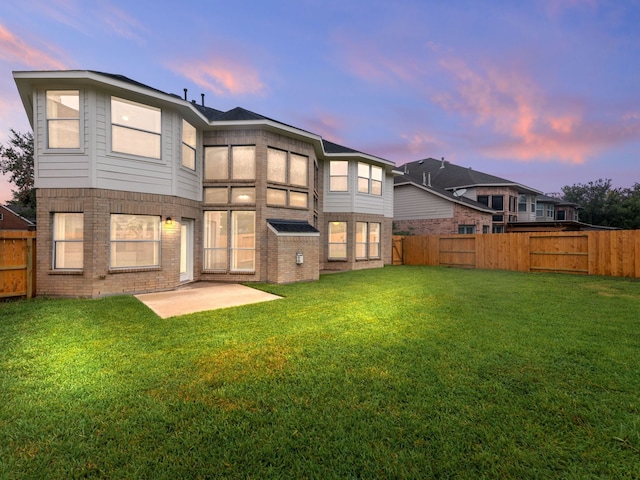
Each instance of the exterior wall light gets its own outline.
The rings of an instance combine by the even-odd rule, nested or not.
[[[298,265],[302,265],[304,261],[303,253],[296,253],[296,264]]]
[[[172,225],[173,223],[173,221],[171,217],[167,216],[165,221],[167,225]]]

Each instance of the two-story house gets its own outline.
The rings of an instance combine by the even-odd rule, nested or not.
[[[34,150],[38,232],[37,253],[38,291],[42,295],[94,296],[167,290],[193,280],[285,283],[318,279],[320,271],[374,268],[390,263],[393,208],[393,162],[326,141],[317,135],[241,108],[223,112],[196,101],[160,91],[123,76],[90,71],[26,71],[13,74],[34,134]]]

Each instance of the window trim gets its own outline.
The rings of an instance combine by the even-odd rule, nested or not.
[[[203,213],[203,244],[202,249],[203,253],[202,264],[203,273],[222,274],[255,274],[256,271],[257,255],[257,235],[256,214],[256,210],[232,209],[225,209],[223,210],[205,210]],[[226,228],[226,245],[223,247],[206,247],[207,243],[208,223],[206,219],[208,212],[217,212],[225,214]],[[234,230],[234,216],[239,213],[253,213],[253,247],[249,248],[234,246],[235,239]],[[234,255],[241,251],[253,251],[253,264],[251,269],[234,269]],[[206,264],[207,252],[216,250],[224,251],[225,264],[224,268],[207,268]]]
[[[197,129],[192,125],[184,119],[182,119],[181,142],[182,147],[181,154],[181,165],[187,169],[195,172],[197,169]],[[193,129],[194,137],[194,144],[192,145],[185,141],[185,125]],[[192,154],[193,164],[193,168],[189,165],[185,164],[185,159],[184,155],[185,149],[189,150]]]
[[[327,247],[328,245],[327,253],[327,257],[329,261],[346,261],[348,258],[348,221],[329,221],[328,224]],[[340,224],[344,224],[344,242],[332,242],[331,240],[332,238],[331,225],[337,226]],[[344,256],[331,256],[332,250],[332,245],[344,245]]]
[[[227,183],[231,182],[248,183],[255,183],[257,179],[257,169],[256,144],[223,144],[221,145],[205,145],[204,148],[203,171],[203,182],[207,183],[214,182],[222,182]],[[234,148],[245,148],[249,147],[253,148],[253,178],[238,178],[234,177],[233,152]],[[226,177],[218,178],[211,178],[207,177],[207,151],[211,149],[226,149]]]
[[[329,192],[336,193],[342,193],[349,192],[349,172],[350,168],[349,161],[345,160],[330,160],[329,165]],[[333,189],[331,180],[334,178],[346,178],[346,189]],[[338,164],[346,164],[346,175],[340,174],[341,175],[332,174],[332,166],[334,165],[338,166]]]
[[[160,215],[129,214],[117,213],[110,213],[109,234],[109,271],[115,272],[131,270],[152,270],[161,268],[162,264],[162,220]],[[120,240],[114,238],[113,221],[115,216],[150,217],[156,219],[157,239],[149,240],[145,239],[141,240],[134,239]],[[113,266],[113,247],[119,243],[147,243],[152,244],[155,250],[154,255],[157,259],[157,263],[152,265],[135,265]]]
[[[84,144],[83,140],[84,132],[84,126],[81,120],[83,117],[83,92],[79,89],[51,89],[44,92],[45,114],[45,121],[46,127],[45,131],[46,139],[46,146],[43,150],[44,153],[82,153],[84,150]],[[78,100],[78,118],[49,118],[48,97],[49,92],[77,92]],[[78,147],[50,147],[50,130],[49,125],[51,120],[56,121],[62,120],[67,121],[78,121]]]
[[[160,108],[113,95],[111,94],[109,104],[109,142],[110,148],[109,152],[111,155],[157,162],[162,160],[163,154],[163,137],[162,133],[163,119],[162,109]],[[159,138],[159,147],[158,156],[141,155],[137,153],[122,151],[114,149],[114,127],[120,128],[131,131],[146,134]],[[130,126],[120,123],[114,121],[113,102],[118,101],[123,103],[130,104],[150,110],[155,111],[159,114],[159,131],[146,130],[141,128]]]
[[[58,267],[57,264],[58,257],[57,253],[58,251],[57,246],[61,243],[81,243],[84,247],[84,214],[80,212],[54,212],[52,218],[52,256],[51,260],[52,270],[58,272],[78,272],[83,270],[84,262],[84,256],[83,247],[81,250],[82,265],[79,267]],[[56,227],[57,222],[56,219],[57,216],[65,216],[67,215],[77,215],[81,216],[82,222],[82,238],[78,239],[58,239],[57,235],[58,231]]]

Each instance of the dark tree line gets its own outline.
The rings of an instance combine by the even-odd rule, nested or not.
[[[576,204],[580,207],[579,213],[581,221],[588,224],[615,227],[625,229],[640,229],[640,183],[636,183],[630,188],[612,188],[612,181],[600,179],[588,183],[562,187],[562,193],[553,195]],[[29,218],[35,218],[36,198],[34,188],[34,147],[32,132],[20,133],[11,129],[11,134],[7,146],[0,145],[0,171],[4,174],[9,174],[11,182],[18,188],[12,192],[14,198],[7,203],[18,213]]]
[[[630,188],[612,188],[612,181],[600,179],[586,184],[576,184],[562,188],[562,198],[566,201],[572,202],[580,206],[579,215],[580,221],[588,224],[615,227],[623,229],[640,229],[640,183],[636,183]]]

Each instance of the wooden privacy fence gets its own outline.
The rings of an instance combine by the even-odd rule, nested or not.
[[[405,236],[401,243],[397,242],[398,237],[394,237],[394,265],[396,261],[396,246],[402,245],[402,252],[397,255],[406,265],[436,265],[469,268],[510,270],[528,272],[556,272],[640,278],[640,230],[617,230],[611,231],[517,233],[495,234]]]
[[[0,231],[0,298],[6,297],[23,296],[30,298],[35,295],[36,282],[35,269],[35,253],[36,231],[6,231]]]

